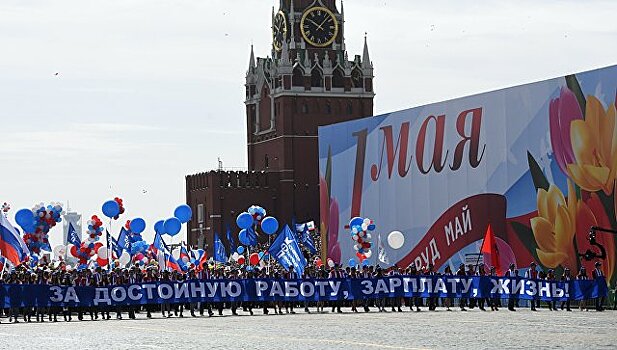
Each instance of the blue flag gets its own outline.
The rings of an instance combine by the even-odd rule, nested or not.
[[[165,253],[169,252],[169,250],[162,237],[160,233],[156,232],[158,233],[155,233],[155,237],[152,245],[156,250],[156,252],[161,251]]]
[[[131,245],[130,240],[130,236],[127,230],[123,227],[118,238],[118,246],[122,251],[126,251],[130,253]]]
[[[312,253],[310,254],[316,254],[317,250],[314,244],[313,238],[308,229],[308,225],[304,223],[302,232],[300,235],[300,240],[303,245]]]
[[[228,260],[226,252],[225,247],[220,239],[218,233],[215,233],[214,238],[214,260],[218,262],[223,262],[224,264]]]
[[[110,247],[114,253],[115,253],[118,258],[122,255],[122,249],[119,247],[118,242],[115,238],[110,235]]]
[[[237,249],[236,243],[235,242],[232,236],[230,227],[228,224],[226,227],[227,230],[226,235],[228,241],[230,245],[230,252],[233,254]]]
[[[77,247],[81,247],[81,241],[72,223],[69,223],[68,231],[67,236],[67,243],[71,244]]]
[[[280,265],[287,269],[291,266],[300,277],[303,273],[307,262],[302,253],[295,236],[292,232],[290,228],[286,225],[277,237],[268,250],[270,255],[275,258]]]

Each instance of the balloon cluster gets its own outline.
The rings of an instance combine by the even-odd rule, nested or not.
[[[49,230],[62,220],[61,216],[63,212],[62,204],[53,202],[46,206],[42,203],[35,205],[33,209],[22,209],[17,212],[15,216],[15,220],[24,232],[24,241],[32,253],[39,254],[41,249],[50,250],[48,236]]]
[[[266,216],[267,214],[265,209],[259,206],[254,205],[249,207],[247,211],[239,214],[236,220],[237,225],[241,230],[239,234],[239,239],[242,244],[253,246],[257,244],[256,237],[257,229],[262,229],[260,230],[269,235],[275,234],[277,232],[279,225],[277,219],[271,216]]]
[[[88,230],[87,231],[88,235],[86,239],[89,243],[93,243],[97,242],[100,238],[102,234],[103,230],[103,224],[101,220],[99,219],[97,215],[93,215],[90,220],[87,221],[88,226]]]
[[[142,264],[142,265],[149,261],[146,255],[150,245],[144,240],[141,234],[146,228],[146,223],[144,219],[140,218],[136,218],[132,220],[127,220],[125,224],[125,229],[129,232],[130,249],[130,253],[133,258],[133,261]]]
[[[366,259],[370,258],[372,254],[371,249],[372,245],[370,241],[372,237],[369,232],[375,230],[375,224],[371,219],[358,217],[355,217],[350,220],[349,225],[351,232],[351,237],[354,242],[353,248],[356,252],[356,255],[361,263]],[[350,261],[350,265],[351,263],[352,259]]]
[[[267,252],[253,252],[248,257],[248,261],[250,266],[256,266],[260,264],[260,262],[267,260],[269,256]],[[243,254],[245,253],[245,249],[242,245],[237,248],[237,251],[232,254],[231,258],[239,264],[242,265],[246,264],[246,258]]]
[[[5,202],[4,202],[1,207],[1,211],[6,215],[11,208],[9,204]]]
[[[103,214],[107,217],[116,220],[120,217],[119,216],[125,212],[122,199],[116,196],[114,199],[105,202],[102,207]]]
[[[170,218],[166,220],[160,220],[155,223],[154,228],[155,232],[161,234],[167,234],[173,237],[179,233],[181,229],[183,223],[186,223],[190,221],[192,217],[192,210],[190,206],[184,204],[177,207],[174,211],[174,217]]]

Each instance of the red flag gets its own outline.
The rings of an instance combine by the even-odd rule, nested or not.
[[[496,272],[497,276],[502,276],[502,270],[500,264],[500,260],[499,251],[496,238],[489,223],[484,239],[483,244],[481,248],[481,253],[490,255],[490,265],[494,267]]]

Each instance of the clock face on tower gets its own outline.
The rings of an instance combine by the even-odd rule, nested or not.
[[[301,32],[305,40],[311,45],[317,47],[325,47],[330,45],[335,40],[338,33],[338,26],[339,26],[334,14],[329,9],[322,7],[314,7],[307,10],[302,17],[300,25],[301,27]]]
[[[282,11],[279,11],[275,17],[272,30],[273,30],[273,45],[276,51],[281,51],[284,42],[287,38],[287,21],[285,15]]]

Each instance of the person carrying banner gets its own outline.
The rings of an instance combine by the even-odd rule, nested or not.
[[[438,302],[438,298],[433,296],[429,296],[427,299],[429,310],[430,311],[436,311],[437,304]],[[427,268],[426,275],[429,276],[436,276],[436,274],[434,270],[434,265],[431,263],[429,263]],[[399,307],[399,311],[401,311],[400,309]],[[391,311],[394,311],[394,307],[393,310]]]
[[[287,273],[285,274],[285,278],[288,280],[297,280],[298,278],[297,274],[296,273],[291,265],[288,269]],[[286,312],[287,313],[295,314],[294,307],[294,302],[292,301],[287,301],[289,302],[285,302],[285,306]]]
[[[486,311],[485,306],[485,302],[486,304],[487,300],[490,305],[490,300],[487,298],[479,298],[477,299],[478,305],[480,310],[485,311]],[[486,271],[484,263],[480,263],[478,266],[478,270],[476,272],[476,276],[486,276]]]
[[[509,284],[511,284],[515,283],[514,278],[515,280],[518,276],[518,271],[516,270],[516,266],[513,262],[509,265],[509,269],[505,272],[504,277],[508,277],[509,278],[513,281]],[[508,310],[511,311],[516,311],[515,307],[516,303],[516,299],[514,295],[511,294],[508,299]]]
[[[592,272],[592,276],[594,280],[600,279],[604,279],[605,278],[603,272],[601,268],[601,263],[600,261],[596,261],[594,270]],[[597,297],[599,298],[595,298],[595,307],[596,311],[604,311],[604,306],[603,308],[604,301],[604,297]]]
[[[569,284],[572,279],[570,269],[566,267],[565,269],[564,267],[564,272],[561,278],[561,281],[566,283]],[[561,302],[561,307],[560,305],[561,310],[563,310],[565,305],[567,311],[572,311],[571,309],[571,305],[570,298],[566,300]]]
[[[525,278],[532,279],[538,279],[538,272],[536,269],[536,262],[532,261],[529,268],[525,273]],[[539,300],[532,299],[531,301],[530,299],[530,307],[531,311],[536,311],[536,307],[539,306]]]
[[[491,310],[494,311],[499,311],[499,307],[501,306],[501,301],[499,297],[492,297],[494,298],[490,298],[490,302]],[[497,274],[495,266],[491,266],[489,270],[489,276],[493,277],[497,277]]]
[[[547,274],[545,280],[549,282],[556,281],[556,277],[554,273],[554,270],[550,269],[547,272]],[[547,301],[548,307],[550,311],[557,311],[556,305],[556,301],[552,300],[553,301]]]
[[[461,297],[459,301],[459,306],[461,311],[467,311],[465,307],[467,306],[467,299],[463,297]],[[458,268],[456,275],[459,276],[466,276],[465,265],[461,263],[459,266],[459,270]]]
[[[344,278],[344,272],[340,270],[340,266],[339,264],[335,264],[335,265],[332,269],[328,277],[328,278],[333,279],[337,279]],[[342,313],[341,307],[342,305],[342,301],[338,300],[332,302],[332,312],[335,312],[335,307],[337,313]]]
[[[579,271],[578,275],[576,277],[577,280],[588,280],[588,276],[586,270],[587,269],[583,266],[582,266]],[[587,300],[585,299],[583,299],[579,301],[579,310],[582,311],[585,309],[585,311],[588,311],[587,304]]]

